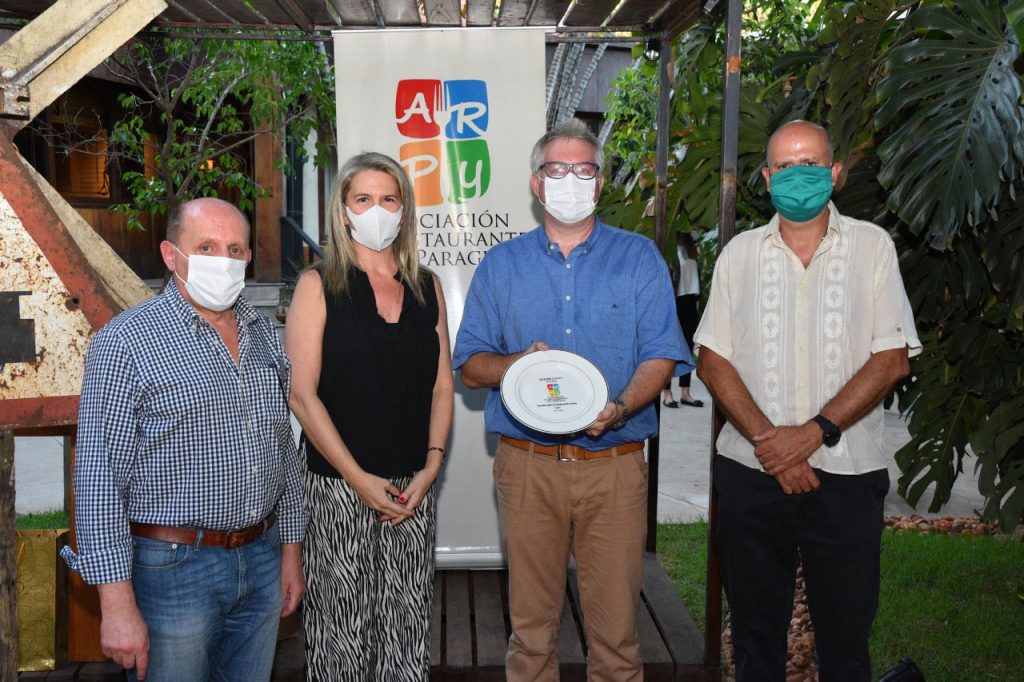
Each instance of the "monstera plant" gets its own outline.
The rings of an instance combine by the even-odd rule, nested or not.
[[[777,0],[745,15],[743,94],[741,98],[737,230],[765,222],[771,211],[758,176],[768,135],[780,122],[799,117],[827,124],[846,167],[836,199],[842,212],[882,224],[894,234],[924,350],[912,363],[912,376],[897,388],[898,408],[908,419],[911,441],[895,455],[900,468],[899,493],[916,506],[930,487],[929,511],[939,511],[964,467],[976,467],[986,520],[997,520],[1007,532],[1023,520],[1024,497],[1024,196],[1019,196],[1024,165],[1024,111],[1022,100],[1020,43],[1024,35],[1024,2],[870,0],[863,2]],[[677,42],[670,138],[674,155],[668,192],[669,254],[677,231],[713,232],[717,225],[721,104],[721,16],[709,16]],[[651,233],[654,225],[647,209],[653,190],[653,154],[636,167],[625,183],[609,191],[601,208],[607,220]],[[764,61],[763,41],[770,39],[777,46],[769,62],[749,62],[750,45]],[[768,36],[764,24],[784,38]]]

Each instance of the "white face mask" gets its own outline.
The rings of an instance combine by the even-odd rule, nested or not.
[[[345,205],[345,211],[351,223],[351,236],[355,241],[372,250],[379,252],[390,246],[399,233],[402,214],[402,208],[395,212],[391,212],[376,204],[363,213],[357,214]]]
[[[544,177],[544,190],[546,201],[542,203],[548,212],[556,219],[563,223],[576,223],[588,217],[593,213],[596,203],[594,199],[597,179],[581,180],[572,173],[567,173],[565,177],[557,179]]]
[[[196,254],[188,256],[172,245],[175,250],[188,260],[188,281],[184,280],[176,272],[175,276],[184,283],[186,291],[196,303],[204,308],[218,312],[228,309],[235,303],[243,288],[247,261],[232,258],[208,256]]]

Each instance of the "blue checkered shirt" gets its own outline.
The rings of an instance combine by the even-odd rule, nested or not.
[[[159,295],[119,315],[95,335],[88,349],[80,404],[75,473],[77,555],[67,547],[61,556],[91,585],[132,579],[132,548],[128,522],[234,531],[255,524],[276,509],[282,543],[297,543],[303,539],[306,520],[302,499],[299,459],[293,439],[287,402],[290,383],[290,364],[269,319],[240,298],[234,307],[239,335],[240,362],[237,366],[218,334],[181,295],[173,280]]]

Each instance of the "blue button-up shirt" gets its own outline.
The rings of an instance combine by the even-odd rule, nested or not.
[[[475,353],[488,352],[505,355],[521,352],[535,341],[544,341],[553,349],[571,351],[588,359],[602,371],[614,399],[624,390],[640,363],[657,358],[676,360],[676,376],[693,370],[692,360],[677,319],[673,289],[666,264],[649,238],[597,222],[588,240],[576,246],[566,258],[541,227],[492,248],[481,262],[469,287],[452,363],[457,370]],[[490,391],[484,412],[488,431],[545,444],[572,442],[589,449],[601,449],[627,442],[643,440],[657,433],[656,411],[651,404],[633,414],[621,429],[609,430],[596,439],[581,433],[568,438],[537,432],[516,421],[506,410],[497,388]]]
[[[240,361],[237,365],[218,334],[181,295],[173,281],[161,294],[117,316],[92,339],[87,353],[80,405],[75,471],[77,555],[67,548],[63,556],[88,584],[105,583],[131,579],[132,553],[129,522],[223,530],[243,529],[260,521],[276,508],[282,543],[301,542],[305,527],[298,456],[292,434],[287,403],[291,368],[269,319],[240,298],[234,307],[239,335]]]

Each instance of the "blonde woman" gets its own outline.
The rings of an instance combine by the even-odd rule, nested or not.
[[[431,609],[435,528],[435,482],[443,462],[453,412],[453,386],[444,298],[437,278],[418,264],[415,207],[411,184],[398,163],[383,154],[367,153],[352,157],[341,169],[329,202],[329,237],[326,260],[299,278],[286,325],[284,346],[293,364],[290,406],[302,426],[307,466],[303,487],[311,515],[303,549],[304,572],[308,587],[303,613],[308,680],[426,680],[429,670],[428,633]]]

